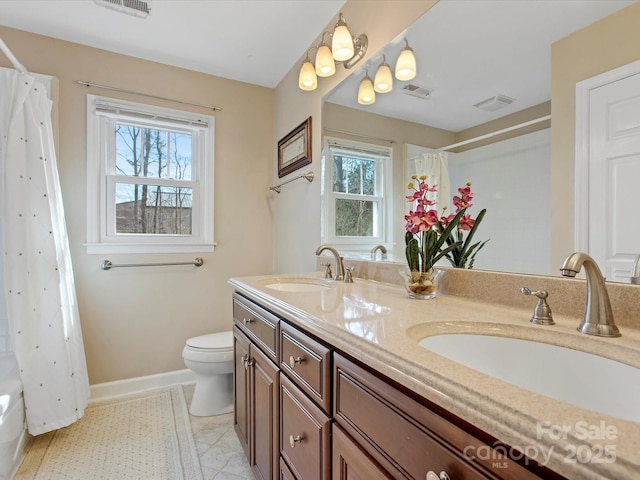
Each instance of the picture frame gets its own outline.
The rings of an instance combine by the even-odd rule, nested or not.
[[[311,151],[311,135],[312,117],[310,117],[295,128],[278,142],[278,177],[281,178],[302,167],[312,162]]]

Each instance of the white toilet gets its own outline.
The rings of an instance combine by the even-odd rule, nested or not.
[[[193,337],[187,340],[182,355],[186,366],[196,374],[196,384],[189,411],[192,416],[207,416],[227,413],[233,410],[233,333],[230,331]]]

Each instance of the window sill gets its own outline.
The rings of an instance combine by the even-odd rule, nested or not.
[[[173,244],[128,244],[120,243],[116,244],[96,243],[84,243],[87,250],[87,254],[145,254],[168,253],[206,253],[213,252],[216,244]]]

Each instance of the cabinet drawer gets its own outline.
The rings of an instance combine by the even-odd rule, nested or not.
[[[331,476],[330,465],[331,456],[330,447],[330,421],[328,417],[295,386],[286,376],[280,375],[280,417],[281,421],[280,436],[280,453],[295,477],[299,479],[310,480],[330,480]]]
[[[237,294],[233,295],[233,313],[234,321],[239,327],[273,362],[278,363],[278,352],[279,318],[270,312]]]
[[[473,452],[485,444],[424,405],[407,396],[384,381],[339,355],[334,354],[334,419],[377,461],[395,478],[424,479],[428,471],[446,471],[453,480],[494,478],[515,479],[538,478],[523,467],[495,451],[488,463],[464,457],[463,450],[469,446]]]
[[[281,357],[280,366],[282,371],[286,372],[290,379],[324,410],[329,415],[331,408],[331,384],[330,380],[331,370],[330,360],[331,354],[329,349],[285,322],[281,322],[280,329],[280,347]]]

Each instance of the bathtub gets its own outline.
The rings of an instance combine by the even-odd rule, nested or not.
[[[28,436],[26,428],[22,390],[22,385],[18,375],[17,365],[13,354],[1,354],[0,359],[0,480],[7,480],[12,478],[24,458],[24,448]]]

